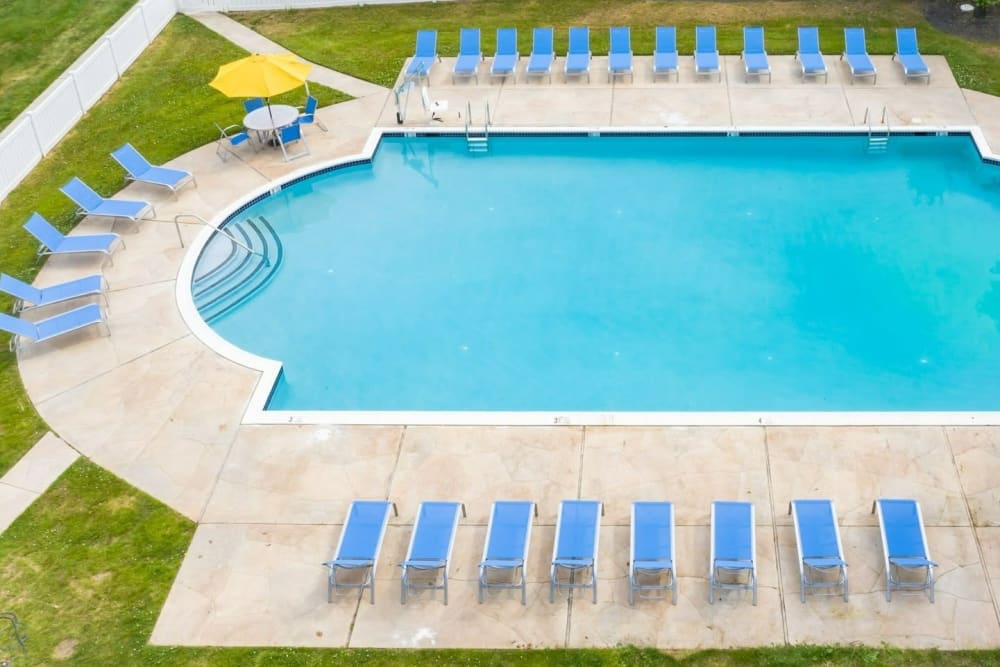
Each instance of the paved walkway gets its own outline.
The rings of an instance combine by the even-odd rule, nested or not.
[[[190,14],[190,16],[212,30],[252,53],[286,53],[287,49],[223,14],[215,12],[200,12]],[[313,81],[344,92],[354,97],[360,97],[387,92],[387,89],[367,81],[338,72],[314,63],[314,67],[308,78]]]
[[[4,532],[20,514],[28,508],[80,455],[52,433],[46,433],[0,480],[0,533]]]
[[[259,374],[222,358],[191,335],[176,310],[177,269],[185,254],[171,225],[147,221],[137,230],[124,229],[127,246],[110,266],[87,257],[52,257],[36,279],[41,286],[102,269],[110,285],[110,337],[89,329],[24,349],[18,360],[23,380],[42,417],[78,451],[201,524],[153,633],[156,643],[197,644],[364,646],[600,646],[629,642],[675,648],[809,642],[851,642],[951,648],[1000,645],[997,588],[1000,566],[1000,428],[841,428],[744,427],[738,428],[588,428],[249,426],[240,421]],[[1000,141],[1000,99],[959,90],[942,58],[930,58],[936,74],[931,85],[904,85],[896,64],[877,58],[879,85],[850,85],[832,57],[830,83],[799,83],[792,58],[774,58],[774,84],[744,84],[738,59],[726,56],[723,82],[696,82],[686,60],[677,83],[651,82],[648,58],[638,58],[636,82],[608,84],[595,57],[593,82],[549,83],[450,83],[448,58],[431,75],[433,96],[451,102],[443,122],[432,121],[415,94],[407,103],[407,127],[461,125],[458,110],[490,100],[498,126],[857,126],[866,107],[890,106],[894,126],[981,124],[995,149]],[[392,95],[385,90],[319,111],[330,132],[306,128],[312,155],[287,165],[277,151],[248,152],[223,164],[209,144],[171,163],[196,172],[198,184],[172,197],[141,183],[129,185],[120,197],[150,199],[163,219],[190,212],[208,218],[250,190],[302,168],[359,152],[375,126],[397,126]],[[932,554],[941,565],[937,604],[913,595],[884,602],[878,535],[869,506],[877,496],[915,496],[924,506]],[[667,498],[677,502],[681,602],[675,607],[661,601],[625,605],[624,569],[629,502],[645,498]],[[322,561],[329,557],[351,498],[388,497],[400,503],[382,554],[376,606],[346,598],[327,605]],[[507,497],[535,499],[540,509],[528,572],[532,582],[526,609],[505,596],[477,606],[473,581],[491,500]],[[821,496],[837,501],[851,573],[851,602],[822,597],[799,603],[793,540],[785,507],[790,498]],[[548,604],[544,582],[559,499],[594,496],[608,506],[602,533],[601,596],[596,606],[581,598]],[[470,517],[459,528],[449,606],[430,596],[399,606],[397,571],[420,499],[455,498],[467,503]],[[757,609],[737,594],[708,606],[706,581],[708,503],[715,498],[743,498],[756,502],[762,595]],[[87,218],[76,232],[107,231],[108,222]],[[185,224],[182,236],[189,243],[201,228]]]

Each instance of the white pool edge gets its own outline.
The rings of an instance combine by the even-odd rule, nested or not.
[[[196,261],[215,230],[206,226],[185,253],[176,279],[176,300],[182,319],[193,334],[211,350],[240,365],[261,373],[249,400],[241,423],[251,425],[299,424],[498,426],[894,426],[943,426],[1000,425],[1000,412],[753,412],[571,412],[410,411],[267,410],[266,405],[281,374],[282,362],[256,355],[234,345],[219,335],[202,319],[195,306],[191,287]],[[748,126],[683,127],[495,127],[490,130],[495,134],[649,134],[679,135],[711,132],[737,135],[752,133],[785,134],[857,134],[866,132],[864,127],[806,127],[784,128]],[[306,167],[254,189],[219,212],[210,222],[215,228],[254,198],[272,192],[291,181],[324,169],[361,161],[371,161],[383,136],[464,135],[462,128],[375,127],[360,153]],[[970,135],[982,159],[1000,161],[1000,156],[992,152],[979,126],[906,126],[895,130],[897,134],[928,133],[965,133]]]

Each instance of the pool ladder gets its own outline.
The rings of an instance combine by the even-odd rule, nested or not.
[[[882,154],[886,152],[888,147],[891,129],[888,119],[888,107],[883,105],[880,124],[877,129],[872,126],[872,115],[869,108],[866,107],[863,123],[867,125],[868,133],[867,152],[870,154]]]
[[[489,129],[491,124],[490,107],[487,100],[484,111],[485,119],[481,130],[472,126],[471,102],[467,103],[465,123],[465,133],[469,152],[476,153],[487,153],[489,146]]]

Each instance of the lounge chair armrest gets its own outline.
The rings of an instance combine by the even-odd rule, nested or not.
[[[803,557],[803,563],[813,568],[819,568],[846,567],[847,563],[842,559],[837,556],[825,556],[821,557]]]
[[[346,569],[350,569],[373,566],[374,562],[370,559],[341,559],[324,562],[323,565],[329,567],[331,570],[338,567]]]
[[[752,569],[754,566],[753,561],[741,559],[716,559],[714,562],[714,567],[720,569],[728,569],[735,570]]]
[[[488,559],[479,563],[479,567],[500,568],[511,568],[522,567],[524,563],[523,559],[516,558],[514,559]]]
[[[632,564],[634,569],[647,570],[662,570],[673,569],[673,561],[669,559],[659,559],[657,560],[635,560]]]
[[[435,559],[431,560],[409,560],[398,565],[402,568],[427,569],[426,570],[443,568],[447,565],[447,561],[442,559]]]
[[[902,567],[937,567],[937,563],[934,562],[921,556],[902,556],[898,557],[889,557],[889,563]]]

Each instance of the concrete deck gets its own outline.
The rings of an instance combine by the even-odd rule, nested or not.
[[[959,648],[1000,645],[997,586],[1000,576],[1000,428],[874,428],[708,427],[588,428],[241,426],[241,417],[258,375],[215,354],[190,333],[178,314],[174,295],[177,270],[184,253],[171,224],[151,221],[124,233],[128,248],[117,253],[112,267],[87,258],[51,257],[36,280],[39,286],[102,269],[111,287],[110,336],[89,330],[25,349],[18,361],[27,391],[50,427],[74,448],[200,524],[151,639],[155,643],[340,646],[601,646],[629,643],[684,648],[812,642]],[[935,74],[930,86],[904,83],[897,65],[877,56],[879,84],[846,82],[842,65],[829,57],[830,82],[799,82],[792,59],[774,57],[775,82],[745,84],[738,59],[726,56],[723,82],[696,82],[686,58],[678,82],[651,82],[648,58],[636,58],[636,82],[607,84],[599,58],[594,58],[592,82],[516,83],[450,83],[448,59],[432,72],[432,96],[450,102],[442,123],[430,120],[414,90],[407,109],[407,126],[461,125],[467,100],[477,115],[489,99],[496,124],[507,126],[721,126],[858,125],[866,109],[890,108],[892,126],[980,124],[995,151],[1000,150],[1000,99],[958,89],[942,58],[928,58]],[[147,185],[131,184],[120,196],[153,200],[162,220],[187,212],[208,218],[250,190],[307,165],[359,152],[375,125],[396,126],[391,93],[378,92],[318,112],[330,133],[310,126],[305,133],[313,156],[287,165],[273,149],[221,162],[209,144],[172,163],[197,173],[198,185],[173,197]],[[932,556],[940,563],[937,603],[902,594],[885,603],[879,540],[870,502],[877,496],[911,496],[923,504]],[[352,596],[327,605],[323,561],[331,555],[350,499],[387,496],[400,504],[382,551],[375,607]],[[625,576],[628,510],[632,500],[659,498],[676,501],[680,603],[644,601],[627,608]],[[403,607],[398,602],[398,571],[418,501],[438,498],[462,499],[470,512],[458,530],[450,605],[428,594]],[[796,497],[831,497],[837,502],[851,574],[851,602],[814,596],[801,605],[787,501]],[[540,504],[529,569],[529,602],[523,609],[512,594],[476,604],[475,575],[491,501],[526,497]],[[559,499],[591,496],[604,501],[600,600],[594,606],[585,596],[548,603],[545,583]],[[708,502],[725,498],[755,501],[761,588],[758,608],[738,593],[707,605]],[[77,232],[106,231],[108,223],[85,219]],[[188,242],[201,230],[184,224],[183,235]]]

